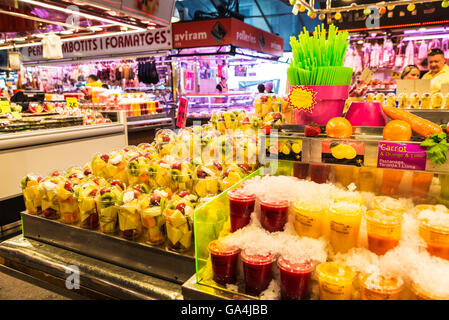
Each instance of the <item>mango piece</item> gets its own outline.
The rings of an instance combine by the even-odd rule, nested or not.
[[[192,240],[192,232],[190,231],[183,235],[179,241],[185,248],[190,248]]]
[[[174,227],[170,224],[167,224],[167,235],[168,239],[172,242],[173,245],[176,245],[183,235],[183,233],[178,229]]]
[[[175,210],[173,214],[171,216],[167,217],[167,219],[173,227],[179,228],[181,225],[186,223],[187,221],[185,216],[179,210]]]

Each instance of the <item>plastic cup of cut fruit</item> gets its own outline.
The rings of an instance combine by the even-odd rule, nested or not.
[[[79,220],[79,210],[77,200],[76,200],[72,186],[70,182],[66,181],[64,185],[60,185],[58,188],[58,199],[60,207],[60,210],[63,222],[67,224],[76,224]]]
[[[313,238],[318,238],[322,236],[323,220],[325,217],[325,211],[319,203],[314,203],[306,201],[298,200],[293,204],[293,208],[295,213],[295,229],[298,235],[301,236]]]
[[[39,190],[41,199],[41,203],[42,213],[43,217],[54,220],[59,219],[61,216],[60,211],[60,207],[58,198],[57,193],[58,184],[60,183],[59,179],[52,178],[44,180],[39,186]]]
[[[122,238],[133,241],[137,241],[142,234],[142,225],[140,216],[138,208],[138,204],[137,199],[135,199],[119,206],[118,216],[119,222],[119,233]]]
[[[198,178],[193,181],[193,190],[196,195],[201,198],[211,196],[217,195],[220,191],[219,185],[219,181],[217,176],[207,176],[209,177],[202,178]]]
[[[96,201],[98,211],[99,219],[99,225],[101,233],[110,234],[115,234],[117,230],[118,210],[116,199],[110,198],[112,199],[98,198]]]
[[[227,193],[229,200],[230,212],[231,232],[235,232],[235,231],[244,227],[249,224],[252,212],[254,212],[254,209],[256,197],[255,194],[246,191],[240,188],[235,189],[231,190]]]
[[[402,213],[393,213],[387,214],[375,209],[367,211],[365,216],[366,218],[367,226],[368,244],[369,250],[379,255],[384,255],[384,254],[398,245],[401,235]]]
[[[28,214],[37,215],[42,213],[41,202],[41,195],[39,189],[39,183],[43,178],[38,175],[28,175],[22,179],[21,184],[24,199],[26,210]]]
[[[158,205],[152,205],[140,209],[140,215],[142,223],[145,242],[152,245],[160,245],[165,242],[166,238],[166,232],[165,219],[162,213],[161,207]]]
[[[213,274],[213,279],[216,283],[224,285],[229,284],[234,284],[237,279],[237,267],[238,257],[240,249],[234,246],[228,246],[222,243],[217,240],[213,240],[215,241],[210,242],[208,247],[211,257],[212,268]]]
[[[191,217],[182,212],[183,210],[185,213],[185,206],[181,208],[182,203],[178,203],[175,208],[171,209],[169,203],[168,207],[164,211],[164,215],[166,223],[167,239],[167,249],[178,252],[185,252],[191,248],[193,233],[193,225]]]
[[[319,294],[321,300],[351,300],[352,293],[353,281],[356,275],[354,271],[347,265],[337,262],[325,262],[318,265],[316,270],[319,284]]]
[[[263,228],[270,232],[274,232],[283,231],[288,219],[288,215],[289,201],[286,199],[277,199],[261,198],[260,201],[260,221]]]
[[[362,300],[399,300],[399,294],[403,288],[404,282],[401,277],[389,277],[377,274],[371,274],[361,273],[359,276],[360,285],[361,289],[361,294]]]
[[[245,286],[246,293],[257,296],[263,291],[267,288],[272,278],[272,266],[275,259],[275,255],[271,254],[264,255],[256,254],[249,254],[245,249],[241,253],[241,259],[243,263],[244,270]]]
[[[99,226],[99,218],[96,201],[95,200],[95,196],[89,196],[87,197],[81,197],[77,198],[78,205],[80,214],[80,227],[88,229],[97,229]]]
[[[278,259],[278,265],[280,269],[281,291],[281,300],[293,300],[304,299],[307,297],[309,286],[309,281],[311,273],[314,267],[313,263],[311,261],[307,261],[300,263],[293,263],[282,256]]]

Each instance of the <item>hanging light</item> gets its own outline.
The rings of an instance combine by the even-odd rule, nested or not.
[[[382,7],[379,9],[379,13],[382,15],[386,13],[386,11],[387,11],[385,7]]]
[[[337,12],[334,17],[336,19],[334,20],[338,20],[342,19],[342,14],[339,12]]]
[[[369,8],[365,8],[363,12],[365,16],[366,15],[367,16],[371,14],[371,9]]]
[[[387,8],[389,11],[393,11],[395,9],[395,5],[388,5]]]
[[[305,12],[306,8],[304,5],[301,5],[299,9],[300,12]]]
[[[318,19],[322,21],[325,20],[326,16],[324,13],[323,13],[321,13],[318,18],[320,18]]]
[[[316,14],[316,13],[312,11],[308,11],[307,15],[312,19],[315,19],[317,15]]]
[[[416,8],[416,5],[414,3],[410,3],[407,7],[407,9],[409,12],[413,12]]]
[[[445,0],[441,2],[443,3],[440,5],[444,8],[448,8],[449,6],[449,0]]]

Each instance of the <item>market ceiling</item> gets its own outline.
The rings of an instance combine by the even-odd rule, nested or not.
[[[165,20],[157,16],[138,14],[126,14],[120,9],[115,10],[103,4],[111,1],[100,0],[89,1],[69,0],[60,1],[10,0],[0,0],[0,47],[20,45],[39,41],[44,35],[53,32],[59,35],[62,39],[102,34],[109,34],[126,31],[153,29],[166,26],[170,23],[170,19]],[[163,0],[172,5],[169,17],[172,15],[174,0]],[[116,3],[121,3],[121,1],[112,1]]]

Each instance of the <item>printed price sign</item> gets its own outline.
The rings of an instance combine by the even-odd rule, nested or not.
[[[383,142],[379,142],[378,147],[378,160],[377,167],[380,168],[405,169],[410,170],[420,170],[424,171],[426,167],[426,149],[420,147],[420,145],[415,144],[397,143]]]
[[[184,129],[186,124],[188,108],[188,100],[184,98],[180,98],[179,104],[178,106],[178,110],[176,124],[177,127]]]
[[[0,101],[0,114],[2,114],[11,112],[10,104],[9,101]]]
[[[362,166],[364,162],[364,142],[344,141],[339,141],[323,140],[322,143],[322,162],[324,163],[349,165]]]
[[[77,98],[73,97],[67,97],[66,100],[67,106],[70,108],[78,108],[78,102]]]

